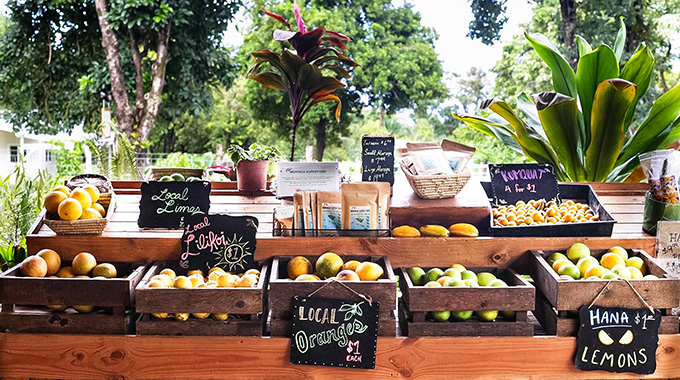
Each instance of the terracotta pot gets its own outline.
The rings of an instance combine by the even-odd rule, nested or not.
[[[240,161],[237,166],[237,182],[238,190],[247,192],[262,191],[266,189],[267,173],[269,161]]]

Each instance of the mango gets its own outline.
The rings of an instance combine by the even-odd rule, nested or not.
[[[479,236],[479,232],[477,228],[473,225],[466,223],[457,223],[449,226],[449,231],[451,236],[475,237]]]
[[[420,232],[415,228],[411,226],[405,225],[393,228],[392,232],[392,236],[395,237],[417,237],[421,236]]]
[[[420,231],[423,236],[438,237],[448,237],[450,233],[448,229],[442,226],[438,225],[428,225],[420,227]]]

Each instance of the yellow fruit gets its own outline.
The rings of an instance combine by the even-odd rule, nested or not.
[[[359,281],[361,280],[357,273],[352,270],[346,269],[341,271],[337,274],[336,279],[340,281]]]
[[[70,221],[79,219],[82,215],[83,209],[82,205],[76,200],[71,198],[67,198],[60,203],[58,207],[58,214],[60,219]]]
[[[175,319],[176,319],[180,321],[184,321],[188,320],[189,316],[189,313],[175,313],[174,315]]]
[[[471,237],[475,237],[479,236],[479,231],[474,225],[466,223],[458,223],[450,226],[449,229],[450,235],[455,236]],[[510,220],[510,218],[507,219]]]
[[[294,279],[296,280],[294,281],[317,281],[320,279],[315,276],[310,274],[302,274]]]
[[[58,213],[58,208],[61,202],[68,198],[68,195],[60,191],[53,191],[46,196],[44,202],[44,206],[48,213],[55,215],[59,214]]]
[[[560,267],[566,264],[570,263],[571,262],[567,259],[558,259],[553,263],[552,267],[555,272],[558,272]]]
[[[257,285],[258,279],[257,277],[251,274],[245,274],[240,278],[236,284],[236,287],[253,287]]]
[[[258,278],[260,275],[260,271],[256,269],[249,269],[243,274],[245,275],[252,274],[257,276]]]
[[[612,269],[613,267],[617,265],[621,265],[625,266],[625,260],[619,255],[615,253],[609,252],[610,253],[606,253],[601,257],[600,261],[600,265],[608,269]]]
[[[228,319],[229,315],[228,313],[212,313],[213,320],[214,319],[220,321],[225,321]]]
[[[450,233],[448,229],[440,225],[428,225],[420,227],[420,231],[423,236],[438,237],[448,237]]]
[[[367,261],[360,264],[357,268],[356,272],[362,281],[374,281],[380,278],[384,273],[383,269],[379,264]]]
[[[91,201],[94,203],[98,201],[100,196],[100,192],[99,190],[96,186],[92,185],[84,185],[82,189],[86,191],[90,196],[91,197]]]
[[[94,306],[84,305],[80,305],[76,306],[73,306],[74,309],[80,313],[90,313],[94,308]]]
[[[64,311],[69,307],[66,305],[47,305],[47,307],[55,311]]]
[[[219,277],[225,275],[225,273],[224,272],[214,271],[211,273],[209,273],[208,278],[209,281],[217,281]]]
[[[177,276],[174,281],[173,286],[176,288],[189,289],[193,286],[191,281],[188,277],[184,276]]]
[[[67,195],[68,196],[70,195],[71,191],[68,187],[63,185],[58,185],[60,186],[56,186],[52,191],[58,191],[63,193]]]
[[[637,256],[633,256],[633,257],[628,258],[625,265],[629,267],[634,267],[638,269],[643,275],[646,274],[646,267],[644,262],[641,258]]]
[[[443,287],[445,282],[451,279],[453,279],[453,277],[444,275],[444,276],[439,277],[436,281],[442,285]]]
[[[38,252],[37,255],[45,260],[47,267],[47,275],[53,275],[57,273],[61,266],[61,259],[59,255],[56,251],[49,249],[43,249]]]
[[[192,287],[196,287],[199,285],[204,283],[205,281],[202,275],[198,274],[193,274],[188,277],[192,284]]]
[[[220,287],[235,287],[237,282],[237,278],[236,277],[229,274],[223,274],[217,278],[217,286]]]
[[[154,288],[163,288],[167,287],[165,283],[158,279],[152,279],[154,280],[150,280],[147,284],[147,287]]]
[[[342,270],[347,270],[356,271],[356,269],[360,264],[360,262],[356,260],[350,260],[346,262],[345,262],[342,268]]]
[[[195,274],[201,274],[199,275],[204,276],[203,271],[199,269],[195,269],[187,272],[187,277],[188,277]]]
[[[150,278],[149,282],[150,281],[156,280],[161,282],[164,286],[169,288],[173,286],[173,280],[169,279],[171,278],[165,274],[159,274]]]
[[[209,275],[216,272],[219,273],[226,273],[224,269],[220,267],[214,267],[209,270],[208,275],[211,276]]]
[[[172,269],[168,268],[166,268],[162,270],[161,269],[160,274],[164,274],[168,276],[172,282],[173,281],[174,281],[176,277],[176,273]]]
[[[96,209],[92,208],[87,208],[82,211],[82,213],[80,219],[84,220],[89,219],[102,219],[102,215]]]
[[[193,316],[199,319],[205,319],[209,317],[210,315],[210,313],[191,313]]]
[[[75,188],[71,193],[70,198],[77,200],[81,205],[83,209],[90,208],[93,202],[92,199],[87,191],[81,188]]]
[[[95,266],[92,271],[92,277],[102,276],[106,278],[115,278],[117,275],[117,270],[115,266],[109,263],[103,263]]]
[[[334,276],[340,271],[344,264],[342,258],[338,255],[332,252],[326,252],[319,257],[316,262],[316,273],[320,278],[326,279]]]
[[[74,278],[76,275],[72,267],[68,266],[69,267],[63,267],[56,273],[57,277],[62,278]]]
[[[608,272],[609,272],[607,268],[597,265],[599,266],[592,266],[587,269],[585,274],[582,278],[587,279],[594,276],[602,278],[601,277]]]
[[[168,313],[152,313],[151,315],[155,318],[161,319],[165,319],[168,318]]]
[[[93,209],[97,210],[102,217],[105,217],[106,215],[106,211],[104,207],[100,204],[98,203],[94,203],[92,206]]]
[[[81,252],[75,256],[72,262],[73,271],[77,275],[88,275],[94,268],[97,264],[95,257],[91,254],[87,252]]]
[[[582,243],[574,243],[566,250],[566,255],[573,263],[577,263],[581,258],[585,257],[590,256],[590,251],[589,247]]]
[[[622,257],[625,260],[629,259],[628,258],[628,254],[627,250],[619,246],[614,246],[609,249],[608,252],[615,253]]]
[[[416,228],[406,225],[402,226],[401,226],[393,228],[392,232],[392,236],[395,237],[417,237],[421,236],[420,232]]]
[[[75,278],[79,278],[90,279],[91,277],[87,275],[76,275]]]
[[[22,276],[33,277],[45,277],[48,271],[48,266],[46,262],[42,257],[36,256],[28,256],[21,264],[20,269]]]
[[[300,274],[311,274],[314,270],[312,263],[306,258],[302,256],[297,256],[288,261],[287,267],[287,271],[289,278],[293,279],[297,278]]]

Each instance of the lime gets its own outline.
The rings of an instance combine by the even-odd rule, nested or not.
[[[185,181],[185,177],[182,174],[178,173],[174,173],[169,177],[171,177],[173,181],[178,182],[183,182]]]

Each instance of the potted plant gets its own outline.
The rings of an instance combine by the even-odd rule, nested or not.
[[[279,160],[282,155],[280,151],[274,147],[252,143],[247,150],[238,145],[232,144],[227,151],[236,168],[237,178],[238,191],[261,191],[266,189],[267,175],[270,162]]]

